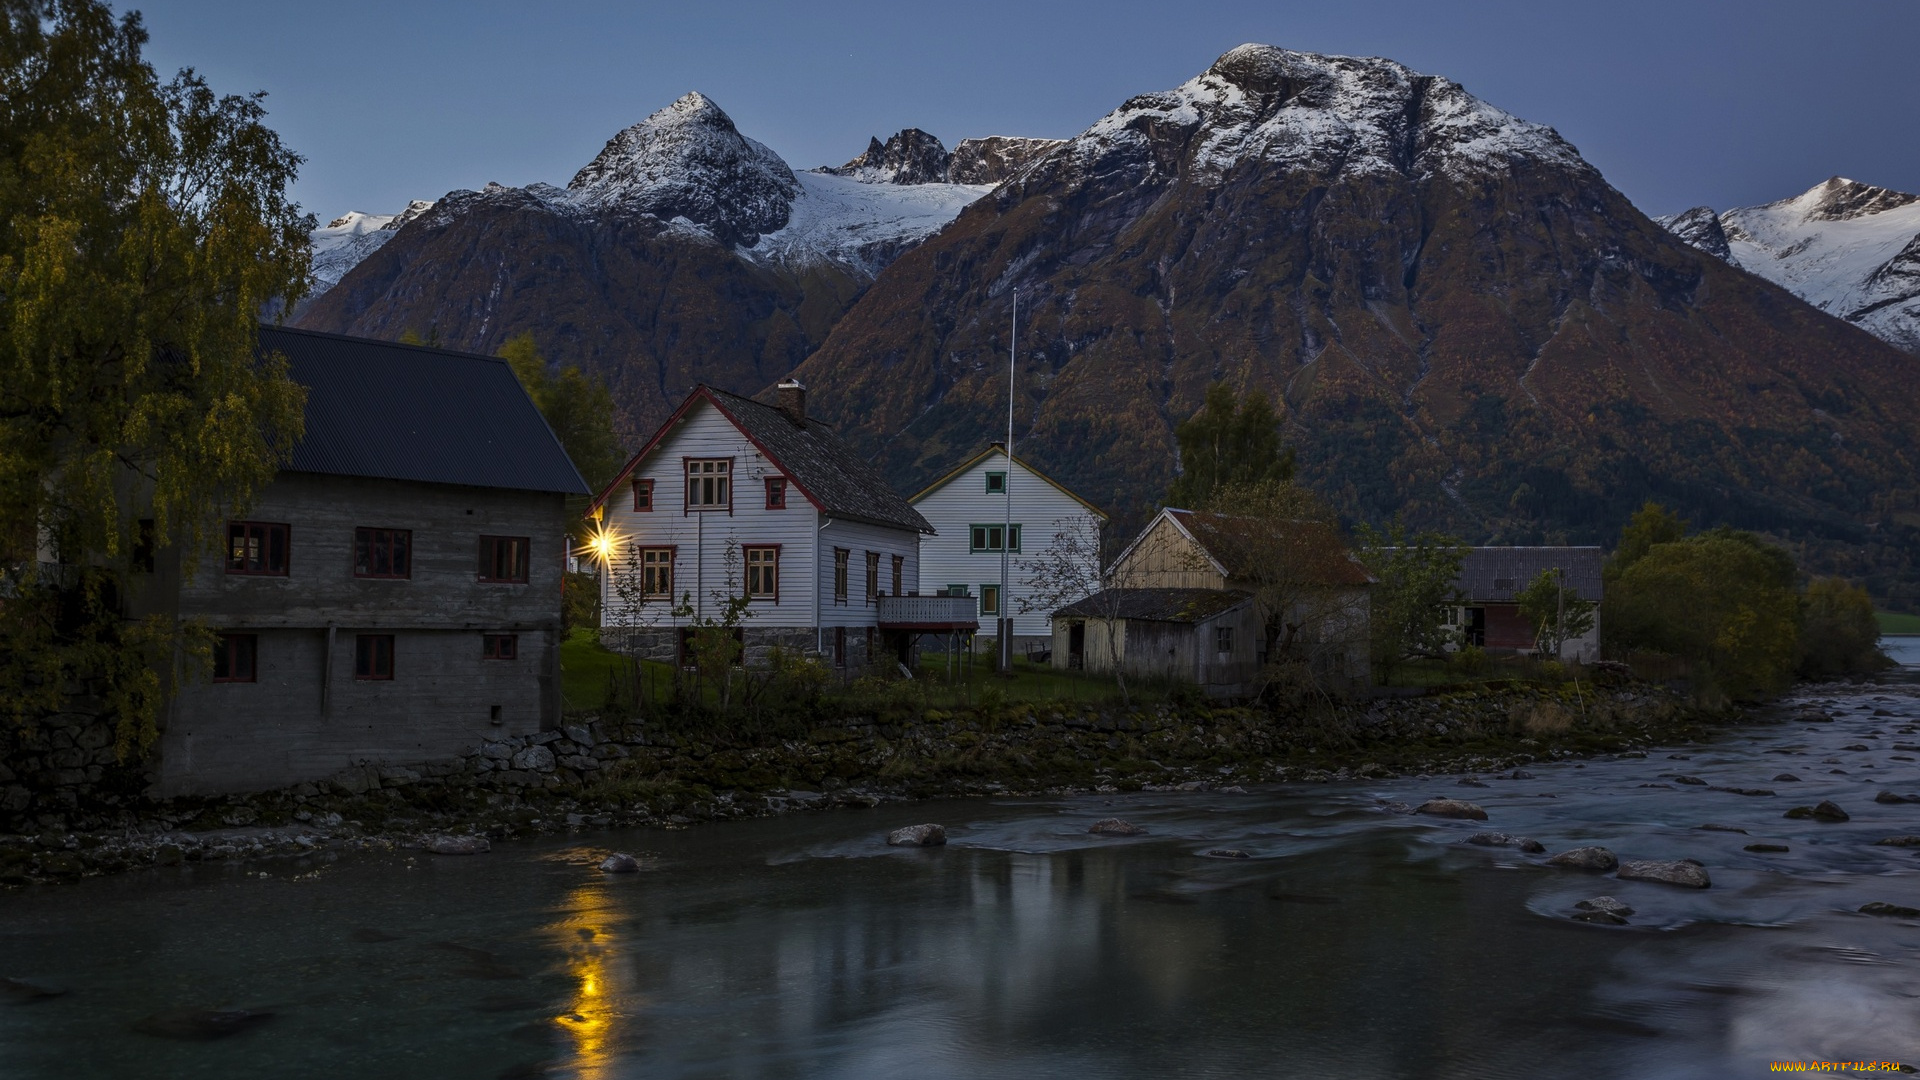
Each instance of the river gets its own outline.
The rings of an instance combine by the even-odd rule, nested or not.
[[[1920,794],[1920,686],[1888,686],[1819,701],[1836,722],[1791,722],[1788,709],[1714,743],[1601,760],[1530,765],[1531,779],[1446,777],[1205,792],[937,802],[500,845],[489,856],[353,855],[326,862],[183,866],[0,895],[0,975],[16,980],[0,998],[0,1075],[16,1080],[146,1077],[1017,1078],[1051,1077],[1712,1078],[1759,1076],[1772,1060],[1920,1060],[1920,921],[1857,914],[1871,900],[1920,907],[1920,849],[1874,845],[1883,836],[1920,833],[1920,803],[1878,804],[1880,790]],[[1550,851],[1598,843],[1626,858],[1699,859],[1713,884],[1702,891],[1550,868],[1537,855],[1459,842],[1487,828],[1539,838]],[[1382,804],[1468,798],[1486,807],[1487,823],[1408,816]],[[890,827],[943,821],[953,837],[945,849],[888,849],[879,839]],[[1636,909],[1625,927],[1573,922],[1575,902],[1610,894]],[[1853,815],[1845,824],[1783,819],[1784,810],[1828,798]],[[642,873],[603,876],[592,865],[609,848],[641,855]],[[1146,836],[1102,840],[1086,826],[1114,814],[1148,828]],[[262,1013],[231,1034],[193,1009]],[[1246,860],[1203,857],[1224,846],[1250,853]],[[1773,797],[1712,790],[1714,786],[1773,789]]]

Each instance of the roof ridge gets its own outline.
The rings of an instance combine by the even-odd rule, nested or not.
[[[260,329],[334,341],[343,341],[378,345],[384,347],[407,349],[451,358],[488,361],[492,363],[510,365],[510,361],[503,357],[410,342],[322,331],[280,324],[260,323]]]

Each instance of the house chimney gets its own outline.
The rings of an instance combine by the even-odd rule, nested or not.
[[[806,420],[806,387],[796,379],[789,378],[777,384],[778,408],[787,415],[798,426],[804,427]]]

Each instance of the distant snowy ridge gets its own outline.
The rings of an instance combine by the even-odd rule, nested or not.
[[[1705,206],[1655,220],[1691,244],[1784,287],[1820,309],[1860,326],[1895,346],[1920,355],[1920,197],[1835,176],[1794,197],[1759,206],[1740,208],[1718,213]]]
[[[563,188],[537,182],[520,189],[492,183],[481,191],[452,191],[435,203],[414,202],[403,214],[385,217],[351,213],[314,232],[316,295],[327,290],[408,222],[424,216],[423,227],[442,228],[481,202],[522,206],[565,216],[598,219],[651,218],[668,229],[731,248],[754,263],[796,266],[830,262],[869,278],[910,247],[938,231],[999,182],[1060,145],[1061,141],[1000,136],[963,140],[951,154],[932,134],[909,128],[884,141],[872,139],[867,151],[841,168],[797,174],[772,149],[740,133],[731,118],[709,98],[694,91],[618,133]]]
[[[309,297],[316,297],[334,286],[346,272],[376,250],[395,234],[400,227],[434,207],[432,201],[412,200],[404,211],[391,215],[372,215],[353,211],[331,221],[327,226],[313,231],[311,244],[314,285]]]

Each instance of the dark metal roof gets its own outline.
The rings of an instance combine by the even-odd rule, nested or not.
[[[505,359],[282,327],[261,326],[258,348],[286,355],[292,380],[308,388],[304,436],[294,449],[289,469],[295,471],[573,494],[591,493]]]
[[[1601,547],[1477,547],[1469,549],[1454,585],[1471,601],[1509,602],[1544,570],[1557,567],[1565,570],[1567,586],[1585,600],[1600,600],[1603,592],[1603,556]]]
[[[1266,572],[1259,561],[1290,550],[1303,553],[1342,553],[1344,557],[1322,559],[1319,566],[1307,568],[1326,575],[1322,585],[1369,585],[1373,580],[1363,565],[1348,552],[1345,543],[1331,526],[1315,521],[1291,521],[1271,525],[1253,519],[1168,507],[1164,512],[1175,520],[1233,580],[1257,579]],[[1288,534],[1260,534],[1260,530],[1268,528],[1291,530]]]
[[[704,393],[824,512],[831,516],[929,533],[935,531],[925,518],[894,490],[879,470],[840,438],[827,423],[809,418],[801,425],[782,410],[750,398],[703,386],[696,393]]]
[[[1132,589],[1108,589],[1058,610],[1053,617],[1114,618],[1159,622],[1196,623],[1219,615],[1251,600],[1254,595],[1248,591],[1182,588],[1136,588]]]

